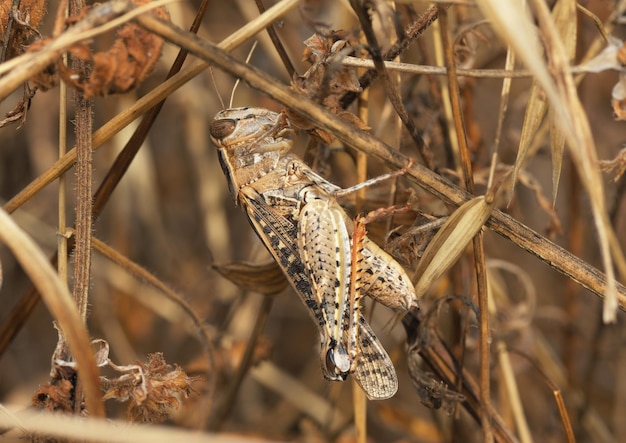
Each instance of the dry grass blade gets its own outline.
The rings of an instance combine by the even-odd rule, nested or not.
[[[31,410],[22,410],[17,412],[6,409],[0,415],[0,428],[12,428],[18,423],[21,428],[30,433],[42,434],[59,438],[93,442],[101,442],[106,435],[106,441],[114,443],[134,443],[143,441],[157,443],[166,443],[174,441],[184,441],[190,443],[238,443],[249,441],[256,443],[270,443],[270,440],[261,439],[254,437],[248,438],[240,436],[223,436],[215,434],[178,430],[163,426],[153,425],[149,426],[143,425],[130,426],[127,422],[121,421],[89,419],[53,414],[36,413]]]
[[[67,289],[60,280],[43,253],[30,237],[23,230],[19,228],[11,218],[4,210],[0,210],[0,239],[10,248],[37,288],[68,342],[78,366],[78,373],[84,387],[87,407],[91,415],[95,417],[104,417],[104,409],[100,388],[99,375],[94,356],[92,352],[88,333]]]

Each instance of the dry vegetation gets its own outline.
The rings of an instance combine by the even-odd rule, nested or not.
[[[0,100],[0,271],[0,441],[20,438],[95,441],[399,441],[615,442],[626,436],[626,354],[624,324],[626,266],[620,245],[625,243],[623,121],[626,117],[625,51],[622,47],[624,1],[527,0],[528,16],[518,1],[468,0],[451,4],[412,1],[283,1],[263,14],[252,1],[129,3],[119,1],[88,8],[79,1],[59,2],[1,0],[0,5]],[[234,93],[233,104],[283,110],[299,131],[295,151],[318,172],[344,188],[415,161],[405,176],[342,200],[350,214],[409,202],[410,210],[367,226],[372,237],[403,264],[415,282],[422,310],[400,317],[368,301],[366,315],[395,363],[400,389],[389,401],[366,402],[355,383],[327,383],[319,371],[319,337],[306,311],[232,199],[208,136],[211,119],[228,101],[237,77],[245,80]],[[180,47],[192,52],[183,63]],[[247,62],[253,41],[259,43]]]

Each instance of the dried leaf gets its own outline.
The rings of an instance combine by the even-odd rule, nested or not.
[[[2,62],[21,54],[24,53],[25,48],[32,39],[38,35],[37,30],[42,19],[45,16],[47,8],[47,0],[20,0],[18,9],[12,16],[11,9],[13,0],[0,0],[0,44],[7,47],[6,58]],[[2,41],[6,32],[8,24],[12,19],[12,31],[7,42]]]
[[[436,380],[433,374],[421,369],[420,364],[422,360],[416,352],[410,352],[407,358],[409,370],[409,374],[422,404],[430,409],[438,409],[442,408],[449,415],[453,413],[457,403],[463,402],[465,398],[463,395],[449,388],[447,384],[440,380]]]
[[[433,238],[426,249],[416,271],[419,278],[415,288],[416,296],[421,297],[435,281],[445,273],[459,258],[468,244],[479,231],[489,217],[494,206],[493,202],[487,202],[483,195],[472,199],[462,205],[450,216],[446,222]]]
[[[160,56],[163,43],[163,39],[133,23],[127,23],[117,31],[117,37],[108,50],[98,52],[92,55],[85,45],[75,45],[70,51],[74,56],[82,60],[93,63],[90,78],[75,80],[77,74],[58,62],[57,66],[60,75],[68,82],[84,92],[86,98],[127,92],[139,85],[152,71]],[[156,8],[149,12],[163,19],[169,19],[169,15],[164,8]],[[137,7],[147,3],[151,0],[134,0],[133,2]],[[87,12],[87,8],[83,13]]]
[[[557,30],[564,44],[567,55],[570,61],[575,58],[577,37],[577,13],[575,0],[559,0],[553,10],[553,16]],[[558,125],[556,118],[551,111],[550,115],[551,117],[550,123],[552,164],[552,203],[555,204],[562,166],[565,143],[565,137]]]
[[[616,183],[620,179],[626,170],[626,148],[621,149],[613,160],[604,160],[599,162],[600,167],[602,171],[607,172],[616,171],[613,179]]]
[[[339,59],[345,55],[352,55],[354,51],[353,46],[356,42],[348,39],[346,32],[335,32],[325,36],[315,34],[304,42],[303,61],[308,61],[311,65],[306,73],[293,79],[290,88],[300,94],[304,95],[320,104],[343,119],[364,130],[370,129],[355,115],[343,110],[340,103],[341,96],[347,92],[357,92],[361,90],[357,74],[356,68],[342,66]],[[304,118],[286,109],[287,115],[294,126],[307,131],[318,137],[326,143],[332,142],[334,137],[330,134],[323,131]]]
[[[73,397],[74,387],[71,381],[66,379],[55,379],[50,382],[40,387],[33,396],[32,401],[33,407],[50,412],[61,412],[72,413],[74,410],[74,404]]]

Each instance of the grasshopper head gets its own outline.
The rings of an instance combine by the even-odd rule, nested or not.
[[[292,145],[291,136],[293,131],[284,117],[280,114],[261,108],[251,108],[246,107],[223,110],[219,112],[212,121],[210,127],[210,138],[217,148],[221,165],[229,182],[229,186],[235,198],[239,189],[252,183],[268,173],[275,168],[280,156],[290,150]]]

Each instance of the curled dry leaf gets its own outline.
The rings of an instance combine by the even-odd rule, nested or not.
[[[315,34],[304,42],[303,60],[312,64],[303,76],[296,76],[292,81],[291,89],[317,102],[332,112],[361,129],[370,129],[355,115],[343,110],[340,103],[341,96],[347,92],[360,92],[360,88],[356,68],[342,66],[340,62],[342,56],[353,55],[355,41],[350,40],[345,32],[336,31],[326,36]],[[300,129],[308,131],[328,143],[332,142],[333,136],[320,129],[299,115],[287,110],[286,112],[292,124]]]
[[[422,367],[422,358],[419,354],[432,347],[438,340],[438,334],[435,330],[436,319],[441,307],[451,301],[461,301],[476,313],[477,308],[470,300],[463,297],[445,297],[437,300],[425,314],[413,309],[401,320],[407,334],[407,359],[409,374],[422,404],[431,409],[442,409],[449,414],[453,413],[457,403],[465,401],[465,396],[459,392],[450,384],[450,380],[444,381],[441,371],[434,367],[439,376],[426,371]]]
[[[607,172],[614,172],[614,181],[617,182],[622,176],[626,170],[626,148],[622,148],[613,160],[604,160],[599,162],[600,167],[602,171]]]
[[[32,401],[33,406],[38,409],[44,410],[48,412],[60,412],[73,413],[73,408],[74,386],[70,380],[57,378],[43,385],[37,390],[33,396]]]
[[[626,46],[622,40],[614,37],[610,37],[608,46],[595,57],[583,65],[583,69],[589,72],[600,72],[611,69],[619,72],[619,78],[612,91],[612,104],[615,116],[617,120],[626,120],[626,70],[624,69],[626,65]]]
[[[93,53],[92,49],[86,44],[77,44],[70,48],[69,53],[76,58],[92,64],[89,77],[84,78],[66,66],[59,60],[56,64],[56,72],[51,68],[30,79],[41,89],[49,89],[58,82],[57,73],[69,84],[84,92],[85,98],[127,92],[138,86],[153,70],[160,56],[163,44],[163,39],[145,30],[141,27],[133,23],[127,23],[116,32],[116,38],[108,50]],[[161,19],[169,19],[169,15],[164,7],[152,9],[149,13],[154,14]],[[28,50],[36,50],[50,40],[43,40],[32,45]],[[86,16],[94,7],[83,9],[81,17],[67,20],[76,21]],[[133,5],[140,6],[150,2],[149,0],[133,0]]]
[[[37,29],[47,10],[47,0],[20,0],[18,9],[14,13],[11,11],[13,0],[0,0],[0,40],[2,47],[6,47],[5,59],[0,61],[2,62],[14,57],[23,53],[27,44],[38,34]],[[10,22],[12,30],[6,42],[4,41],[5,35]]]
[[[449,388],[447,384],[440,380],[436,380],[432,373],[422,370],[420,366],[421,359],[417,353],[413,352],[408,355],[408,360],[409,373],[415,388],[422,404],[430,409],[443,409],[449,416],[454,412],[456,404],[465,400],[463,395]]]
[[[47,0],[23,0],[19,2],[19,8],[15,11],[11,11],[13,0],[0,0],[0,45],[4,53],[0,63],[15,57],[25,52],[26,46],[39,35],[37,29],[46,12],[47,6]],[[23,95],[13,109],[6,114],[4,119],[0,121],[0,128],[20,120],[20,128],[25,121],[27,112],[30,106],[30,101],[36,92],[25,85]],[[7,31],[10,25],[11,30],[7,37]]]
[[[84,92],[86,98],[94,96],[103,96],[111,94],[128,92],[142,82],[153,70],[160,56],[163,44],[163,39],[145,30],[141,27],[133,23],[127,23],[117,31],[117,37],[110,49],[93,54],[83,46],[77,46],[71,50],[71,54],[82,60],[93,62],[91,74],[88,79],[82,79],[77,82],[72,82],[74,73],[59,65],[61,74],[69,83],[73,83]],[[163,19],[169,19],[169,15],[164,8],[157,8],[150,12]],[[133,2],[137,7],[147,3],[151,0],[134,0]]]
[[[76,388],[77,376],[77,363],[68,356],[66,347],[63,345],[64,341],[59,339],[52,358],[52,363],[50,381],[39,388],[33,396],[32,401],[34,407],[50,412],[58,412],[73,413],[75,409]],[[55,328],[61,337],[62,333],[55,324]],[[103,366],[98,362],[98,367]]]

